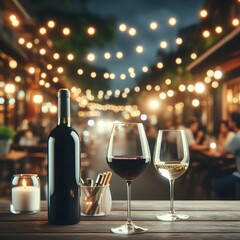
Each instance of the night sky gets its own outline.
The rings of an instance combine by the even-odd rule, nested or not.
[[[89,0],[87,5],[90,12],[105,16],[114,16],[116,19],[118,29],[119,24],[124,23],[129,27],[133,27],[137,30],[137,34],[133,38],[126,32],[117,31],[117,40],[115,44],[105,46],[105,49],[92,49],[91,51],[96,54],[96,60],[94,64],[107,68],[111,72],[116,73],[116,78],[112,82],[112,89],[135,86],[135,80],[129,77],[128,71],[129,66],[135,69],[136,77],[142,70],[142,66],[147,66],[156,61],[156,54],[159,47],[159,43],[164,40],[168,42],[168,47],[163,51],[170,51],[176,48],[175,40],[179,29],[183,28],[197,22],[199,19],[199,13],[200,9],[203,4],[203,0],[140,0],[124,0],[120,1],[106,0]],[[177,19],[177,23],[174,27],[169,25],[168,20],[171,16]],[[150,29],[149,24],[153,21],[158,22],[158,28],[154,31]],[[123,51],[124,56],[121,60],[117,59],[115,55],[117,51]],[[136,53],[135,47],[139,45],[143,46],[144,50],[141,54]],[[103,56],[105,52],[111,53],[111,60],[105,60]],[[121,80],[118,76],[122,73],[128,75],[127,80]]]

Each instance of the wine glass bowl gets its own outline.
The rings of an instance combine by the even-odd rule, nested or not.
[[[174,209],[173,203],[174,193],[174,181],[179,177],[184,174],[187,169],[189,165],[189,154],[188,145],[186,137],[184,130],[159,130],[154,150],[154,165],[159,174],[164,177],[168,179],[170,184],[170,209],[169,213],[161,216],[156,216],[160,220],[167,221],[171,221],[187,219],[189,216],[182,214],[177,214]]]
[[[112,233],[125,234],[135,234],[145,232],[148,230],[145,228],[139,227],[132,223],[131,216],[131,184],[134,179],[142,173],[142,172],[150,162],[150,153],[147,139],[142,123],[114,123],[111,134],[108,147],[106,160],[109,166],[115,173],[125,180],[127,187],[127,196],[128,200],[127,204],[128,208],[127,215],[127,220],[126,224],[116,228],[111,228]]]

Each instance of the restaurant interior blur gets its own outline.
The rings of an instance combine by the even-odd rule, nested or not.
[[[187,172],[177,180],[175,186],[175,199],[193,200],[198,199],[240,199],[240,180],[229,186],[224,196],[218,194],[219,180],[234,172],[239,179],[235,155],[224,150],[240,129],[233,122],[239,119],[240,105],[240,0],[205,0],[195,9],[197,21],[186,26],[181,23],[183,16],[171,11],[172,15],[165,15],[160,19],[145,19],[145,25],[136,27],[132,23],[122,22],[118,18],[94,12],[89,6],[92,0],[80,1],[75,0],[63,1],[61,5],[56,6],[59,1],[1,0],[0,5],[0,198],[10,198],[11,177],[17,173],[36,173],[40,177],[41,185],[42,199],[46,199],[47,172],[47,137],[57,123],[57,91],[61,88],[68,88],[71,93],[71,122],[81,139],[81,175],[84,180],[88,178],[96,179],[98,173],[111,170],[106,161],[106,153],[113,122],[118,121],[143,123],[148,140],[152,158],[158,130],[163,129],[184,129],[191,132],[194,138],[193,144],[189,142],[190,162]],[[160,177],[151,163],[146,170],[132,184],[132,199],[161,200],[169,200],[168,181]],[[158,38],[158,46],[150,62],[140,66],[134,63],[126,67],[123,63],[130,53],[135,55],[136,61],[144,59],[144,53],[150,51],[150,47],[136,40],[145,27],[150,37]],[[123,180],[113,173],[110,185],[112,198],[116,200],[126,200],[126,187]],[[125,42],[124,47],[135,45],[133,49],[123,51],[117,41],[121,36]],[[122,66],[122,72],[111,70],[106,66],[115,65]],[[172,31],[170,37],[162,28]],[[99,65],[97,61],[106,62],[105,66]],[[177,0],[172,2],[180,4]]]

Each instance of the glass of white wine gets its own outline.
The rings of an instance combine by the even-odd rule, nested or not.
[[[170,184],[170,212],[164,215],[157,216],[157,219],[165,221],[171,221],[187,219],[188,215],[181,214],[177,214],[174,209],[174,181],[183,174],[187,170],[189,163],[189,152],[188,145],[186,137],[184,130],[159,130],[155,146],[153,159],[154,165],[159,174],[168,179]]]

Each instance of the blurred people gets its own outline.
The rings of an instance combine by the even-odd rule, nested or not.
[[[20,137],[19,141],[19,145],[26,146],[32,146],[37,145],[37,144],[39,140],[36,136],[33,135],[32,131],[28,130],[25,130],[23,136]]]
[[[231,140],[234,136],[235,134],[234,132],[230,130],[229,126],[228,121],[226,121],[222,120],[219,125],[219,131],[217,137],[217,142],[216,140],[217,145],[217,149],[220,153],[224,151]]]
[[[32,132],[33,136],[39,139],[38,143],[45,143],[46,141],[47,136],[45,134],[44,128],[39,118],[35,117],[33,117],[29,122],[28,127],[29,125],[29,130]]]
[[[215,188],[216,192],[221,199],[230,199],[234,198],[235,194],[235,183],[240,183],[240,115],[236,116],[237,115],[232,116],[232,123],[234,127],[235,128],[233,128],[236,133],[229,143],[226,147],[225,152],[224,150],[223,154],[232,153],[235,157],[237,167],[237,171],[222,178],[216,181]]]
[[[193,118],[188,121],[188,122],[185,130],[190,150],[199,151],[208,149],[208,146],[204,144],[201,143],[203,138],[204,138],[204,132],[201,130],[199,130],[199,124],[196,118]]]

